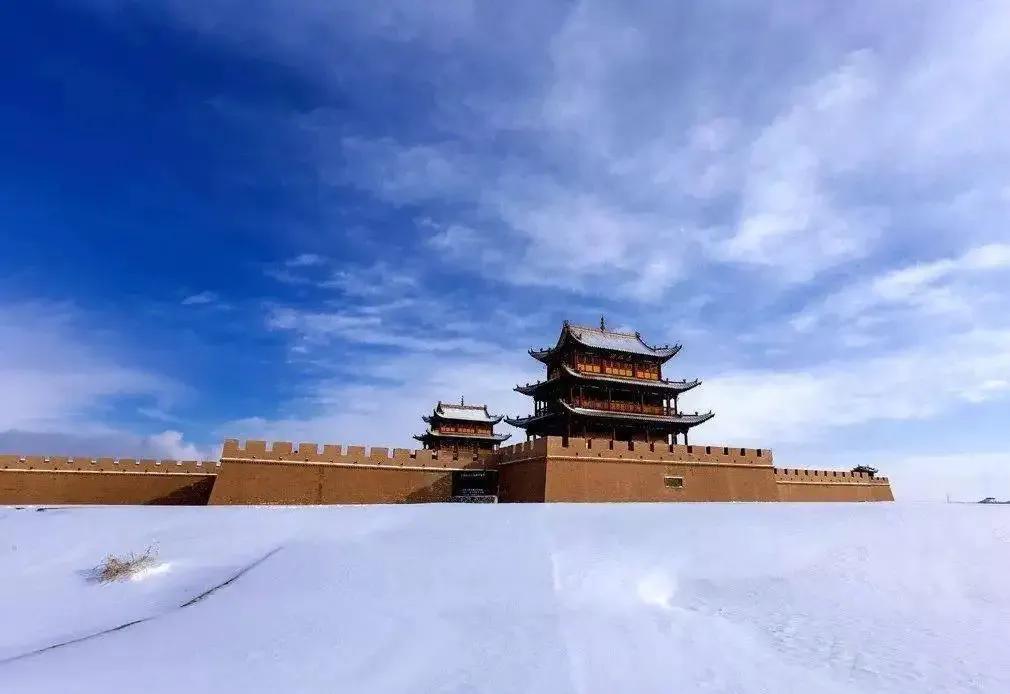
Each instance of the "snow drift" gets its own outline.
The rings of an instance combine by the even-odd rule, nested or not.
[[[124,508],[0,509],[0,691],[9,692],[535,692],[919,692],[1010,691],[1010,590],[1010,514],[1007,507],[956,505],[739,504],[629,505],[446,505],[301,508]],[[103,584],[88,580],[88,570],[108,554],[140,551],[155,543],[158,563],[134,580]]]

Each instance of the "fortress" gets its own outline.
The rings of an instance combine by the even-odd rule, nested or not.
[[[781,501],[892,501],[889,480],[862,466],[850,471],[776,468],[770,450],[688,444],[688,431],[715,416],[711,413],[681,413],[679,395],[698,386],[700,381],[672,381],[661,378],[661,365],[678,353],[680,346],[650,347],[637,334],[607,330],[602,320],[599,329],[565,324],[555,347],[529,353],[547,366],[547,380],[515,389],[534,398],[533,415],[506,419],[510,424],[527,430],[527,441],[508,446],[500,445],[509,437],[492,431],[502,417],[491,415],[485,406],[438,404],[424,420],[430,428],[416,437],[426,448],[419,450],[303,443],[225,440],[219,461],[189,461],[0,455],[0,504],[333,504],[465,501],[540,502]]]

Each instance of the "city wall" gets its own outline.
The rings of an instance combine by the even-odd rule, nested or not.
[[[477,456],[444,452],[373,447],[330,445],[282,442],[247,441],[243,447],[236,439],[225,440],[222,455],[222,467],[210,499],[211,504],[332,504],[425,502],[448,501],[451,494],[451,473],[456,470],[481,468],[485,464]]]
[[[499,500],[507,502],[544,502],[547,497],[547,465],[548,439],[541,438],[531,441],[523,442],[499,449],[492,459],[492,463],[499,471],[498,486]]]
[[[303,443],[226,440],[220,462],[0,456],[0,504],[337,504],[435,502],[450,500],[452,473],[459,470],[498,469],[501,502],[741,501],[893,501],[888,478],[853,472],[774,468],[771,450],[552,437],[516,444],[482,456],[432,451]]]
[[[704,446],[696,446],[575,438],[568,439],[549,437],[500,450],[497,462],[499,469],[499,494],[501,501],[595,502],[620,501],[777,501],[778,497],[771,452],[767,450]]]
[[[0,505],[29,504],[133,504],[202,505],[208,502],[220,466],[219,462],[120,459],[80,457],[0,455]]]
[[[893,501],[894,497],[887,477],[871,476],[867,473],[831,470],[793,469],[775,469],[776,484],[780,501]]]
[[[892,501],[893,497],[887,477],[872,477],[867,473],[775,468],[771,450],[726,447],[616,441],[603,439],[563,438],[549,437],[500,449],[493,459],[499,470],[499,497],[502,502],[739,501]]]

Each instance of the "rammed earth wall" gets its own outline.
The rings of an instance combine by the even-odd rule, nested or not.
[[[243,447],[237,440],[227,440],[223,448],[222,469],[210,500],[213,504],[326,504],[438,502],[449,500],[451,493],[451,475],[454,470],[483,468],[484,462],[473,454],[456,456],[446,451],[394,449],[391,454],[388,448],[330,445],[320,448],[318,444],[281,442],[247,441]]]
[[[31,504],[132,504],[205,505],[208,501],[220,466],[220,462],[170,461],[75,457],[51,457],[0,455],[0,505]]]
[[[888,479],[884,477],[872,477],[867,473],[802,469],[775,469],[776,483],[781,501],[894,501],[893,495]]]
[[[499,470],[499,497],[505,502],[734,501],[893,501],[889,482],[886,477],[871,478],[868,474],[817,470],[781,470],[774,468],[771,450],[711,446],[675,445],[593,439],[549,437],[501,449],[493,459]]]
[[[505,447],[484,456],[417,450],[279,442],[226,440],[220,462],[129,460],[0,456],[0,504],[338,504],[436,502],[450,499],[453,471],[487,468],[499,470],[499,497],[502,502],[743,501],[893,501],[889,480],[864,473],[774,468],[771,450],[551,437]]]

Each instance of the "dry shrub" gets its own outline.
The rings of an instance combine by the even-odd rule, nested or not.
[[[124,580],[128,579],[154,563],[157,556],[156,546],[151,545],[141,554],[131,553],[123,558],[110,554],[93,570],[94,579],[103,583]]]

